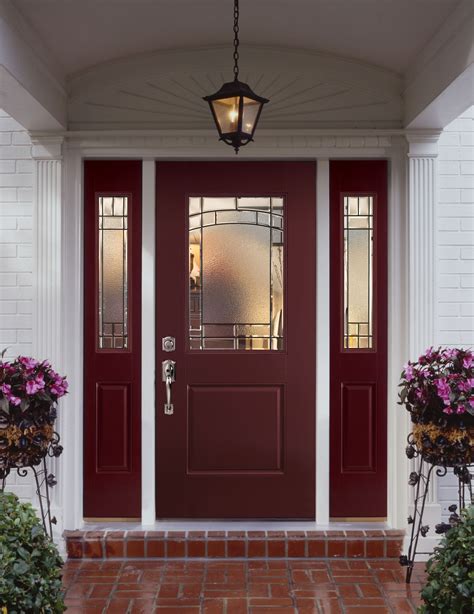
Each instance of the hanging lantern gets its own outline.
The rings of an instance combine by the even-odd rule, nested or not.
[[[238,63],[239,55],[238,51],[239,43],[238,33],[239,29],[239,0],[234,0],[234,81],[225,83],[215,94],[202,98],[208,102],[221,140],[234,147],[236,154],[239,148],[247,144],[252,140],[263,106],[268,100],[254,93],[249,85],[238,80],[239,70]]]

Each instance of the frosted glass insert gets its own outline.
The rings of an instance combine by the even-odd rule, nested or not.
[[[190,350],[283,350],[284,270],[284,246],[283,199],[265,197],[203,197],[198,207],[196,196],[189,201],[189,261],[190,289],[189,308]],[[273,210],[272,201],[277,205]]]
[[[344,197],[344,348],[369,349],[373,348],[373,202],[373,198],[369,196],[362,197]]]
[[[204,266],[202,274],[203,312],[203,323],[223,324],[228,323],[260,323],[269,322],[270,316],[270,235],[267,227],[232,225],[216,226],[204,229],[202,254]]]
[[[128,244],[128,199],[124,197],[99,197],[98,226],[99,226],[98,243],[99,260],[98,265],[99,272],[98,281],[98,349],[126,349],[128,345],[128,286]]]

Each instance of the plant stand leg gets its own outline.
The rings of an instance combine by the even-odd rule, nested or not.
[[[420,457],[420,463],[418,473],[414,473],[417,477],[415,494],[413,519],[407,559],[406,584],[410,584],[418,546],[420,534],[424,534],[425,528],[422,523],[426,500],[431,476],[434,467],[431,463],[425,476],[424,471],[424,462],[422,457]]]
[[[47,535],[52,539],[53,537],[53,531],[52,527],[53,521],[51,514],[51,502],[49,489],[50,488],[47,471],[46,458],[43,458],[41,469],[38,469],[34,466],[31,467],[34,474],[36,486],[36,492],[38,497],[40,508],[40,512],[44,529]]]
[[[0,492],[4,492],[5,491],[6,483],[7,478],[10,472],[10,468],[7,466],[0,470]]]
[[[458,479],[458,508],[459,512],[466,507],[466,502],[467,505],[472,504],[473,500],[472,493],[472,477],[469,465],[463,465],[455,468],[455,473]],[[466,490],[467,492],[467,498],[466,495]]]

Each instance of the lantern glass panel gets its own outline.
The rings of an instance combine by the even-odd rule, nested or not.
[[[239,108],[239,96],[233,97],[225,98],[212,101],[213,108],[221,133],[225,134],[237,132],[238,128]]]
[[[253,134],[261,103],[247,97],[243,97],[243,111],[242,128],[242,132],[249,135]]]

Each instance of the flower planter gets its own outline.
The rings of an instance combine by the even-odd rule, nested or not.
[[[63,450],[59,443],[59,437],[54,429],[57,413],[56,408],[57,400],[67,392],[67,383],[65,378],[57,374],[47,361],[40,362],[32,358],[21,357],[11,362],[0,361],[0,478],[5,478],[11,470],[40,465],[46,455],[59,456]]]
[[[474,462],[474,427],[461,428],[454,426],[438,426],[432,423],[426,424],[414,424],[412,431],[412,441],[418,451],[426,461],[435,465],[439,465],[447,467],[452,467],[462,465],[468,465]]]
[[[51,424],[33,425],[25,427],[12,421],[6,428],[0,428],[0,469],[9,469],[26,467],[39,465],[48,452],[49,446],[57,441],[53,425],[54,419]]]
[[[414,362],[409,362],[405,365],[400,386],[400,402],[410,413],[413,425],[406,453],[409,458],[413,458],[416,451],[426,461],[434,465],[449,467],[457,467],[474,462],[474,356],[470,350],[451,348],[430,348]]]

